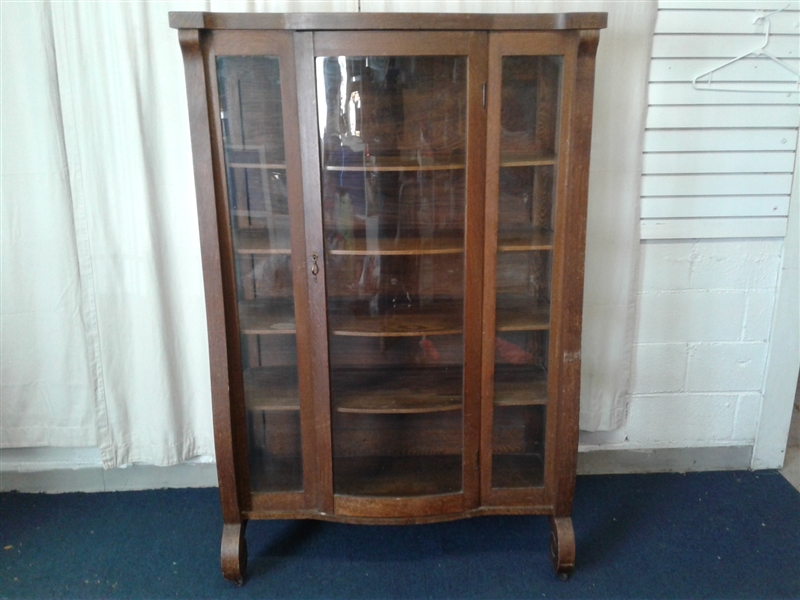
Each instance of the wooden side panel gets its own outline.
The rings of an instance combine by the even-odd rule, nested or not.
[[[213,117],[210,89],[201,46],[204,41],[202,33],[196,30],[184,30],[179,33],[184,60],[189,110],[204,280],[208,332],[216,455],[220,494],[224,523],[231,524],[241,522],[241,512],[246,509],[247,459],[237,449],[245,443],[243,389],[240,396],[241,403],[238,407],[232,402],[229,392],[230,371],[237,370],[236,355],[229,359],[227,341],[231,328],[235,337],[238,324],[227,317],[223,293],[220,240],[224,233],[218,224],[212,152],[213,144],[210,122]]]
[[[567,517],[571,512],[574,493],[577,458],[580,387],[581,328],[582,322],[586,224],[595,65],[595,59],[599,38],[599,31],[580,32],[580,43],[578,49],[574,96],[571,106],[569,161],[569,171],[565,203],[560,207],[568,213],[561,238],[557,243],[556,256],[562,256],[563,268],[553,268],[561,279],[563,292],[558,329],[559,342],[556,346],[556,358],[560,363],[557,434],[558,440],[558,452],[555,465],[556,481],[554,492],[554,516]]]

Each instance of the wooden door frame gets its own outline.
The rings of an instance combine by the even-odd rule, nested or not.
[[[512,32],[492,32],[489,41],[489,84],[488,88],[485,264],[483,316],[481,459],[481,503],[485,506],[541,506],[555,513],[554,504],[570,478],[575,481],[575,460],[570,468],[569,453],[577,451],[577,421],[580,381],[580,337],[583,293],[582,284],[586,205],[586,190],[573,182],[575,166],[588,157],[581,154],[585,123],[577,118],[576,109],[586,92],[581,69],[584,65],[579,58],[580,33],[535,32],[523,34]],[[497,489],[492,487],[492,447],[493,443],[496,294],[495,266],[497,257],[500,151],[500,121],[503,56],[563,56],[557,137],[556,212],[552,268],[545,451],[543,485],[537,488]],[[571,491],[568,495],[571,508]]]
[[[412,498],[370,498],[333,496],[330,394],[328,389],[318,401],[319,410],[326,412],[318,415],[317,426],[326,430],[324,443],[320,444],[322,478],[333,499],[333,512],[341,517],[362,518],[393,517],[410,519],[436,515],[459,513],[479,507],[479,470],[481,318],[483,267],[483,186],[485,163],[485,110],[483,106],[483,95],[487,74],[488,34],[482,31],[317,31],[313,33],[313,57],[340,56],[467,56],[468,133],[467,149],[464,297],[464,345],[462,491],[452,494]],[[320,238],[317,248],[322,248],[322,217],[319,205],[320,187],[307,196],[307,216],[318,210],[314,217]],[[319,143],[314,115],[312,132],[306,131],[304,142],[314,144],[315,163],[306,167],[305,172],[315,171],[319,187],[320,162]],[[317,363],[315,380],[329,382],[328,356]],[[317,298],[314,302],[314,312],[321,310],[326,313],[326,300]],[[325,338],[317,338],[318,347],[328,347],[327,332]]]
[[[312,508],[316,497],[316,451],[314,440],[311,374],[311,357],[308,351],[308,292],[305,277],[305,238],[302,203],[290,199],[303,197],[296,87],[292,85],[281,85],[281,94],[290,217],[292,266],[300,401],[303,474],[303,492],[252,492],[250,485],[245,401],[235,266],[216,67],[217,56],[277,56],[282,75],[293,83],[296,74],[291,31],[215,31],[203,33],[202,56],[206,93],[204,123],[199,115],[192,117],[192,129],[207,127],[210,158],[203,167],[195,155],[195,171],[211,168],[213,187],[206,179],[203,189],[198,185],[198,213],[202,214],[201,247],[208,247],[214,263],[204,275],[207,287],[213,288],[213,296],[222,298],[222,310],[209,311],[209,351],[212,368],[212,396],[219,483],[225,523],[243,522],[253,513],[268,511],[296,511]],[[215,319],[224,324],[224,332],[213,330],[211,324]],[[224,378],[213,366],[228,364]],[[190,94],[189,104],[201,102]],[[213,198],[206,197],[213,188]]]

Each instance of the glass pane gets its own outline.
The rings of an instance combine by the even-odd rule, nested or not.
[[[496,276],[496,312],[492,484],[495,488],[521,488],[543,486],[551,285],[557,149],[558,109],[562,58],[558,57],[507,56],[503,58],[502,79],[498,233]]]
[[[289,217],[283,132],[279,61],[275,56],[229,56],[217,58],[218,80],[231,225],[235,257],[236,280],[244,377],[251,487],[256,492],[297,491],[303,486],[296,343],[292,278]]]
[[[333,421],[334,485],[335,493],[368,496],[401,496],[461,491],[463,428],[463,335],[466,114],[466,57],[340,57],[317,58],[316,69],[323,172],[322,183]]]

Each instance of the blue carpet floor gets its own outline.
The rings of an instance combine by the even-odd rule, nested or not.
[[[566,584],[554,578],[548,559],[548,522],[544,517],[488,517],[430,525],[395,527],[361,526],[314,522],[252,521],[247,532],[250,560],[246,585],[240,589],[222,579],[219,568],[221,520],[216,489],[58,495],[0,494],[0,598],[492,598],[800,598],[800,495],[776,472],[715,472],[711,473],[579,477],[573,514],[578,550],[577,571]]]

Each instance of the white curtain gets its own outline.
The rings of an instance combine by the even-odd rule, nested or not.
[[[167,25],[168,10],[358,11],[358,0],[286,0],[282,2],[51,2],[4,3],[2,10],[2,199],[0,206],[2,369],[0,376],[0,447],[59,446],[99,446],[105,467],[138,462],[167,466],[197,455],[214,455],[203,291],[182,61],[176,35]],[[655,8],[650,2],[385,2],[361,0],[361,10],[500,12],[608,10],[611,27],[601,35],[590,192],[583,368],[582,428],[613,429],[620,421],[628,376],[634,276],[638,239],[636,225],[645,93]]]

